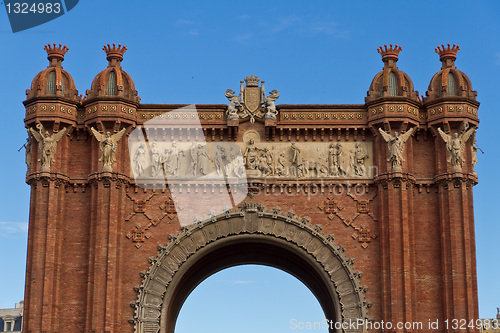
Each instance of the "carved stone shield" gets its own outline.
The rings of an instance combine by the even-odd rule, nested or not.
[[[255,114],[256,112],[259,108],[261,104],[261,88],[259,87],[245,87],[244,90],[244,104],[246,108],[251,114]]]

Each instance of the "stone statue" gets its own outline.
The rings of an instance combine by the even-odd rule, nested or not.
[[[171,149],[164,149],[164,166],[166,175],[178,176],[181,169],[180,157],[185,155],[184,152],[177,147],[177,143],[174,141],[172,144]]]
[[[366,151],[361,145],[358,141],[355,146],[355,150],[351,152],[353,153],[352,158],[351,164],[353,168],[354,172],[356,176],[361,176],[365,175],[366,172],[365,161],[368,157],[368,155]]]
[[[133,159],[134,165],[134,171],[136,176],[138,176],[142,174],[145,168],[145,160],[146,150],[144,144],[145,143],[140,143],[140,144],[136,151]]]
[[[260,164],[259,154],[257,153],[262,150],[260,149],[255,146],[254,139],[250,139],[248,144],[243,155],[244,160],[246,168],[249,170],[257,170]]]
[[[126,129],[124,128],[120,131],[112,135],[108,130],[105,135],[100,133],[91,126],[91,131],[97,140],[100,144],[101,158],[98,160],[102,162],[102,171],[112,171],[112,165],[116,160],[115,153],[116,155],[116,147],[118,142],[124,134]]]
[[[476,145],[477,141],[474,139],[472,144],[471,147],[471,158],[472,166],[474,169],[477,163],[477,150],[480,150],[480,147]]]
[[[265,106],[266,110],[265,119],[276,120],[276,119],[278,112],[276,109],[275,102],[279,97],[279,93],[277,90],[273,90],[269,93],[271,94],[265,98]]]
[[[160,173],[162,169],[162,162],[160,152],[158,151],[157,142],[153,141],[151,145],[150,152],[151,150],[151,177],[157,177]]]
[[[442,128],[438,128],[438,131],[441,137],[446,144],[446,148],[448,152],[448,161],[451,161],[452,167],[452,171],[456,171],[460,172],[462,169],[463,155],[465,144],[468,140],[477,130],[473,128],[466,130],[468,127],[468,123],[464,123],[464,129],[460,135],[456,133],[452,136],[447,134],[440,129]]]
[[[400,172],[402,169],[402,163],[404,162],[403,153],[405,143],[409,138],[412,134],[415,128],[412,128],[403,134],[399,134],[396,130],[393,136],[387,133],[380,128],[379,127],[379,131],[383,138],[387,143],[389,152],[389,156],[388,161],[391,162],[393,172]]]
[[[228,99],[230,103],[226,112],[228,116],[228,119],[238,119],[239,117],[237,113],[239,111],[238,109],[240,102],[240,101],[239,97],[234,95],[235,93],[233,90],[230,89],[226,90],[225,95]]]
[[[473,169],[474,169],[477,163],[477,152],[478,150],[484,153],[478,145],[477,147],[477,142],[475,138],[475,133],[474,133],[472,141],[471,150],[471,160]],[[474,171],[473,171],[474,173],[476,172]]]
[[[30,128],[30,132],[37,142],[38,142],[41,155],[39,161],[41,161],[41,171],[50,171],[51,163],[55,161],[54,157],[56,150],[58,141],[62,138],[63,135],[66,131],[66,127],[57,133],[53,133],[52,135],[46,130],[44,134],[44,128],[42,124],[37,124],[36,127],[38,129],[38,133],[32,128]]]
[[[197,150],[197,171],[202,175],[206,175],[210,173],[211,171],[211,166],[210,157],[207,150],[206,149],[203,145],[199,144]]]
[[[32,136],[29,130],[30,129],[27,130],[28,136],[26,140],[26,144],[25,142],[22,147],[17,151],[19,151],[23,148],[25,148],[25,162],[27,166],[27,172],[29,172],[31,167],[32,151]]]

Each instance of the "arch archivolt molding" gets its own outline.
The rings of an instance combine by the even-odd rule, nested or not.
[[[134,333],[158,333],[161,326],[162,309],[165,296],[169,288],[174,288],[172,281],[182,265],[189,261],[190,257],[208,245],[222,239],[253,235],[260,235],[283,240],[304,253],[306,257],[320,265],[329,278],[330,285],[337,297],[336,301],[340,318],[335,319],[345,322],[368,319],[367,310],[371,304],[365,301],[364,294],[368,289],[360,284],[361,273],[353,268],[354,259],[347,257],[344,253],[344,246],[340,246],[335,243],[333,235],[325,235],[322,231],[321,225],[312,225],[307,217],[300,218],[291,211],[283,214],[277,206],[271,210],[264,209],[263,205],[259,203],[245,203],[239,208],[229,210],[222,214],[200,222],[182,228],[177,235],[170,234],[168,244],[158,246],[159,254],[155,257],[149,258],[150,266],[148,270],[140,273],[143,280],[141,285],[134,287],[138,294],[137,299],[129,304],[135,309],[134,314],[128,321],[134,325]]]

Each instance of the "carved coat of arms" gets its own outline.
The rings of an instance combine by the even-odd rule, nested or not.
[[[229,119],[245,118],[250,117],[250,122],[254,123],[256,118],[276,119],[277,112],[274,101],[279,97],[279,92],[275,90],[271,91],[268,97],[265,96],[265,90],[264,81],[260,81],[260,78],[254,75],[249,75],[242,81],[240,81],[240,92],[238,96],[236,96],[234,91],[230,89],[226,90],[225,96],[227,97],[230,102],[227,112]],[[261,84],[259,87],[259,81]]]

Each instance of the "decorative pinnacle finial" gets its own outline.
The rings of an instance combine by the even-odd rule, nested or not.
[[[386,44],[384,45],[385,49],[380,46],[377,50],[382,56],[382,61],[385,62],[389,62],[387,61],[392,60],[397,63],[399,53],[402,49],[402,47],[395,44],[393,48],[393,44],[390,44],[390,45],[389,49]]]
[[[48,60],[52,62],[52,59],[58,60],[62,62],[64,58],[65,53],[70,49],[65,45],[59,44],[59,46],[56,46],[56,43],[53,43],[53,45],[49,44],[45,45],[44,50],[47,52],[48,56]]]
[[[443,60],[449,59],[456,60],[456,55],[458,51],[460,49],[459,45],[453,44],[453,45],[450,49],[450,43],[448,43],[446,48],[444,44],[435,48],[435,52],[439,54],[440,58],[440,61],[445,61]]]
[[[107,60],[111,62],[111,59],[117,59],[118,61],[122,61],[123,59],[123,55],[127,49],[127,47],[120,44],[119,43],[117,48],[115,43],[113,43],[111,48],[110,44],[105,45],[103,48],[107,55]]]

